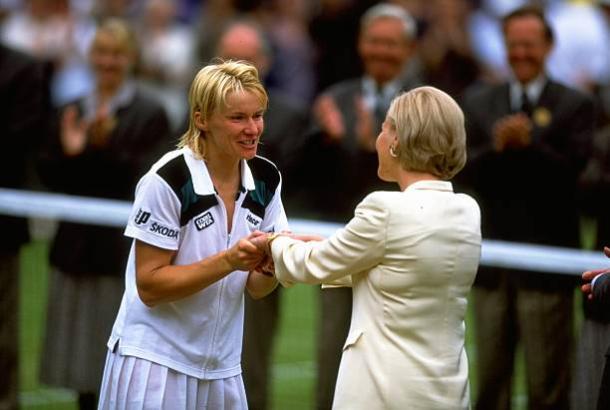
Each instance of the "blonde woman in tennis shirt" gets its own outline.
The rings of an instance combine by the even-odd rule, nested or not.
[[[245,63],[228,61],[203,67],[195,77],[189,94],[190,124],[180,143],[180,148],[163,156],[139,182],[132,211],[125,234],[134,239],[126,270],[126,290],[108,345],[109,349],[100,396],[100,409],[246,409],[247,405],[240,367],[243,320],[244,288],[255,298],[266,296],[278,284],[273,277],[256,269],[263,257],[247,239],[256,229],[267,232],[287,229],[287,221],[280,197],[281,181],[277,168],[270,162],[255,155],[263,129],[263,115],[267,105],[267,94],[260,82],[255,68]]]

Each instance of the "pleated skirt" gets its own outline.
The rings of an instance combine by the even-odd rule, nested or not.
[[[218,380],[202,380],[180,373],[161,365],[142,359],[130,356],[125,356],[109,351],[107,355],[100,395],[98,410],[248,410],[247,401],[243,381],[241,375]]]

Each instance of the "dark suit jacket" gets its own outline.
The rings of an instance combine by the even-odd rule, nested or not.
[[[509,85],[476,86],[466,93],[463,104],[467,124],[468,164],[457,182],[475,196],[482,208],[482,229],[484,238],[569,247],[579,247],[579,209],[577,199],[577,181],[589,155],[594,126],[594,109],[593,100],[585,94],[548,80],[533,111],[532,145],[522,149],[508,149],[502,152],[494,152],[492,133],[494,125],[500,118],[512,113],[509,98]],[[560,276],[550,279],[543,274],[523,276],[530,285],[538,284],[545,287],[564,284],[574,285],[574,281]],[[477,281],[483,281],[486,269],[482,269]]]
[[[46,111],[45,105],[48,98],[43,64],[23,53],[9,48],[0,44],[0,136],[2,140],[2,153],[0,163],[0,187],[21,189],[25,187],[28,161],[44,135],[43,123]],[[16,218],[5,216],[0,216],[0,224],[2,231],[0,238],[0,251],[12,252],[18,250],[19,246],[29,240],[26,220],[22,218]]]
[[[132,201],[137,181],[154,161],[150,154],[158,152],[156,148],[159,144],[164,144],[170,134],[169,122],[163,106],[151,97],[137,91],[129,104],[118,109],[116,113],[116,125],[110,136],[107,146],[101,149],[86,148],[82,154],[74,157],[66,157],[61,150],[59,139],[59,112],[49,132],[50,137],[39,162],[41,171],[41,179],[51,190],[69,194]],[[123,228],[84,225],[70,222],[61,222],[52,246],[50,258],[53,266],[60,268],[63,272],[77,275],[88,274],[123,275],[130,242],[122,233]],[[81,106],[83,101],[76,101],[77,106]]]

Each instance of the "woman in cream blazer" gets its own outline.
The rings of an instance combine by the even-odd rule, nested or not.
[[[353,308],[350,331],[344,347],[333,402],[333,409],[366,410],[389,409],[469,409],[468,362],[464,346],[465,316],[468,295],[478,267],[481,246],[480,213],[477,203],[467,195],[454,193],[449,181],[464,165],[466,157],[464,118],[459,106],[446,93],[431,87],[420,87],[399,96],[393,101],[376,143],[379,161],[378,175],[382,180],[398,182],[401,192],[372,192],[356,207],[354,219],[327,240],[303,242],[298,235],[262,235],[252,241],[261,249],[271,253],[277,279],[286,286],[295,283],[349,285],[353,287]]]

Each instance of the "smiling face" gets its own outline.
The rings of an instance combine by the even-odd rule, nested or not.
[[[263,116],[265,109],[262,99],[257,93],[250,91],[234,91],[226,95],[226,106],[214,110],[208,119],[204,120],[198,116],[199,128],[205,133],[206,147],[206,157],[213,157],[227,161],[237,161],[241,159],[251,160],[257,153],[257,147],[264,128]]]
[[[364,66],[365,72],[373,78],[379,84],[384,84],[396,78],[402,71],[405,65],[412,53],[413,47],[412,43],[407,40],[403,23],[399,19],[387,17],[383,17],[370,22],[363,30],[359,38],[358,47],[359,53]]]
[[[513,18],[506,22],[504,27],[505,43],[508,61],[517,80],[522,84],[526,84],[534,79],[544,72],[546,59],[551,50],[552,44],[545,35],[544,26],[541,20],[535,16],[528,15]]]

